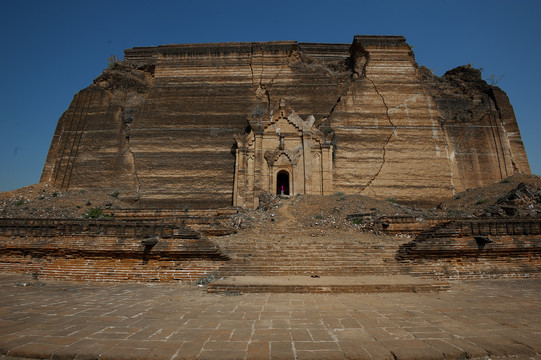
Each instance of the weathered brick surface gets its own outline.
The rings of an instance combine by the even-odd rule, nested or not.
[[[541,277],[541,220],[529,218],[457,220],[443,222],[436,226],[418,234],[414,240],[400,246],[396,258],[401,262],[407,265],[407,271],[417,275],[453,278],[528,277]]]
[[[120,191],[121,197],[151,206],[175,208],[213,208],[233,205],[235,157],[235,134],[243,134],[248,124],[247,116],[255,112],[274,109],[282,97],[303,120],[312,114],[319,128],[335,134],[332,179],[322,193],[340,192],[409,200],[437,200],[466,189],[493,183],[518,171],[530,173],[529,166],[512,108],[504,92],[483,82],[478,70],[463,67],[449,71],[442,79],[432,76],[416,64],[410,47],[402,36],[355,36],[352,44],[312,44],[289,41],[285,42],[169,45],[125,50],[125,62],[104,72],[92,85],[76,94],[70,106],[59,121],[40,181],[53,183],[64,189],[96,188]]]
[[[70,280],[99,281],[176,281],[193,282],[218,269],[227,258],[214,244],[195,231],[175,224],[154,221],[104,220],[30,219],[0,219],[0,271],[30,273],[37,277]],[[148,240],[157,240],[156,244],[148,246],[141,242]]]

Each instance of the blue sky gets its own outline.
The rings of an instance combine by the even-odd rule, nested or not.
[[[498,84],[509,96],[517,117],[533,173],[541,175],[540,143],[537,138],[541,133],[541,124],[537,107],[540,101],[541,72],[539,68],[541,26],[538,18],[541,13],[541,1],[486,1],[482,0],[458,1],[316,1],[137,1],[41,1],[4,1],[0,15],[0,36],[2,45],[0,95],[0,191],[10,190],[38,182],[58,119],[68,107],[75,93],[91,84],[107,65],[107,58],[112,54],[123,57],[123,50],[131,47],[178,43],[296,40],[302,42],[350,43],[355,34],[376,35],[403,35],[414,48],[417,62],[434,70],[439,75],[452,68],[469,63],[482,68],[484,77],[502,77]]]

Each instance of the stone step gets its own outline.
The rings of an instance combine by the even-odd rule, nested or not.
[[[399,264],[381,264],[366,266],[368,265],[356,264],[349,264],[345,265],[335,264],[308,264],[298,263],[296,264],[228,264],[228,269],[238,271],[254,271],[258,270],[265,271],[269,269],[279,269],[290,270],[307,269],[332,270],[337,269],[345,271],[347,270],[354,271],[373,271],[376,269],[389,269],[400,268]]]
[[[233,254],[248,254],[269,255],[269,256],[293,254],[312,255],[345,256],[374,255],[378,255],[382,254],[387,255],[396,253],[399,247],[392,249],[376,250],[360,248],[323,249],[297,249],[293,248],[285,249],[256,249],[248,248],[234,249],[221,247],[226,251]]]
[[[207,292],[228,294],[243,293],[376,293],[409,292],[417,293],[422,292],[443,291],[450,290],[449,282],[422,279],[404,275],[395,275],[393,276],[324,276],[316,278],[308,276],[234,276],[214,281],[208,285]]]
[[[262,261],[290,262],[301,261],[324,262],[333,261],[342,263],[355,262],[362,262],[377,263],[384,259],[395,259],[395,254],[384,255],[380,254],[377,256],[366,256],[360,253],[358,256],[352,255],[342,257],[317,254],[318,255],[306,254],[307,255],[293,253],[295,254],[284,254],[284,256],[274,256],[267,254],[264,256],[258,256],[258,254],[230,254],[229,258],[236,262],[252,261],[255,260]]]

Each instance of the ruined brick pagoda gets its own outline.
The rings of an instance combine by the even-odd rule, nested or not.
[[[321,44],[285,42],[169,45],[125,50],[125,60],[114,64],[85,89],[81,90],[58,122],[35,199],[37,206],[26,203],[31,198],[10,198],[0,220],[0,271],[30,273],[37,278],[103,281],[175,281],[204,283],[223,276],[226,281],[210,283],[208,291],[289,291],[312,292],[414,291],[445,290],[448,284],[410,279],[409,275],[439,278],[529,277],[541,275],[541,180],[532,176],[514,113],[505,92],[482,81],[480,71],[468,66],[457,67],[440,78],[416,64],[411,48],[401,36],[355,36],[351,44]],[[98,211],[107,217],[84,219],[79,216],[38,216],[35,207],[45,207],[48,187],[74,198],[76,209],[93,208],[85,193],[100,193],[127,206],[115,206],[108,199]],[[331,277],[361,277],[382,276],[378,284],[345,283],[329,285]],[[434,216],[434,203],[471,197],[469,214],[461,207],[438,206],[440,216]],[[264,276],[299,276],[301,284],[261,284]],[[476,208],[488,200],[475,192],[490,187],[504,191],[484,208]],[[399,275],[409,283],[387,284],[389,277]],[[291,195],[276,205],[269,194]],[[227,281],[234,276],[255,276],[245,281]],[[305,286],[315,273],[322,283]],[[386,235],[407,234],[406,239]],[[252,215],[259,220],[251,227]],[[250,211],[261,205],[264,211]],[[321,223],[330,225],[323,231]]]
[[[76,94],[69,108],[59,120],[41,178],[66,190],[93,188],[119,192],[123,198],[137,200],[141,206],[167,208],[216,208],[234,205],[255,209],[262,192],[293,194],[332,194],[338,192],[413,201],[442,199],[464,190],[496,182],[516,172],[531,173],[513,110],[503,90],[483,82],[479,71],[468,66],[453,69],[440,78],[417,66],[411,48],[402,36],[355,36],[351,44],[328,44],[285,42],[169,45],[125,50],[125,60],[104,71],[92,85]]]

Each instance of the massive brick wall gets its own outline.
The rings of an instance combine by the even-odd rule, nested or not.
[[[171,281],[194,282],[208,275],[219,268],[228,259],[212,241],[201,237],[199,233],[178,223],[150,220],[116,220],[108,219],[98,220],[34,219],[0,219],[0,271],[30,273],[36,277],[67,280],[102,281]],[[142,241],[155,241],[149,245],[145,245]]]
[[[472,68],[460,68],[439,79],[417,67],[411,49],[402,37],[355,36],[353,44],[314,44],[287,42],[172,45],[125,50],[125,61],[102,73],[91,86],[77,94],[56,128],[41,180],[52,182],[65,189],[81,189],[92,187],[120,191],[122,197],[134,199],[147,206],[208,208],[232,205],[234,174],[234,134],[245,132],[247,116],[255,111],[271,111],[282,97],[303,118],[314,114],[318,126],[335,132],[334,191],[365,194],[382,198],[393,197],[409,200],[444,198],[467,188],[493,183],[517,171],[529,172],[529,166],[511,105],[502,90],[485,84]]]
[[[449,219],[418,234],[412,241],[402,244],[396,254],[396,259],[404,265],[402,270],[414,275],[449,278],[487,278],[510,277],[539,277],[541,273],[541,220],[534,218],[486,218],[484,219]],[[407,232],[407,227],[403,222],[394,228],[402,226]]]

